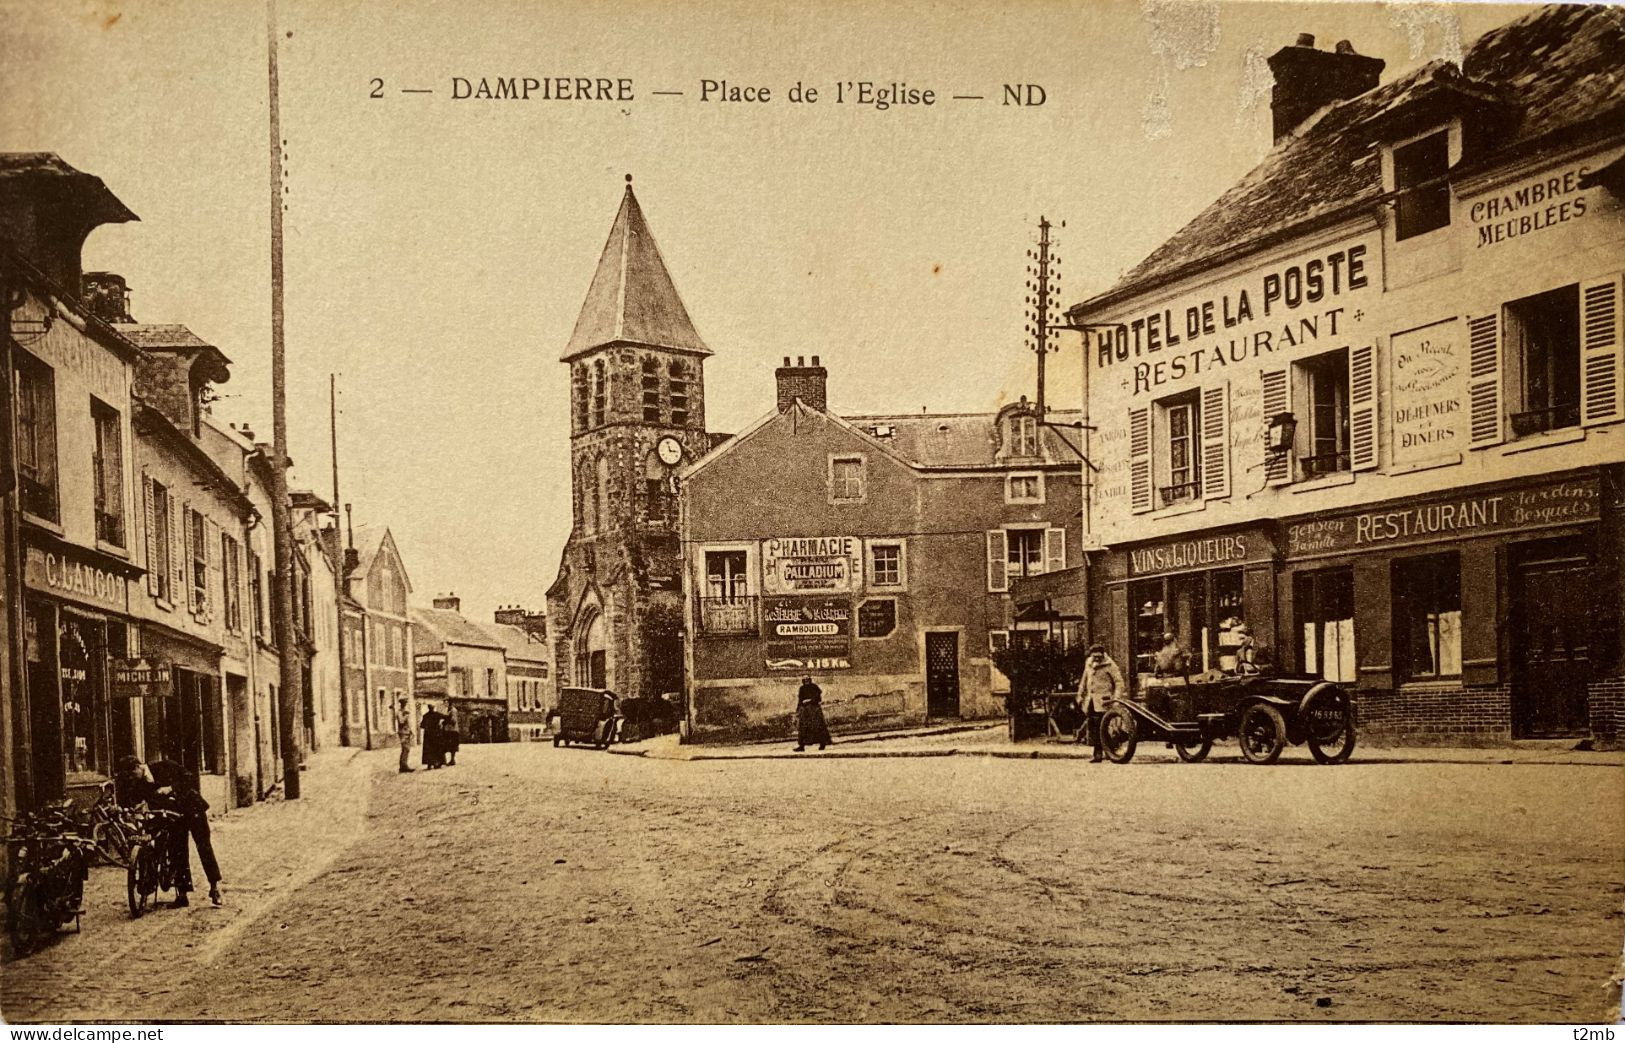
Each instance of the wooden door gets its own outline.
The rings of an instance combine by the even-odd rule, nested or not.
[[[927,707],[928,718],[959,717],[959,689],[958,634],[954,632],[928,632],[925,636]]]
[[[1522,736],[1549,737],[1584,735],[1588,730],[1587,685],[1591,677],[1590,640],[1591,568],[1587,557],[1565,542],[1525,556],[1515,567],[1512,597],[1513,639],[1511,653],[1515,727]]]

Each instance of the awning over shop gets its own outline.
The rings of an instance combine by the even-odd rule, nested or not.
[[[1087,613],[1086,567],[1081,565],[1068,569],[1015,579],[1011,586],[1011,596],[1020,619],[1084,619]]]

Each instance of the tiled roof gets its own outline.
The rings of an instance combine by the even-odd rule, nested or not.
[[[1331,105],[1275,147],[1249,173],[1102,294],[1080,306],[1087,312],[1223,259],[1227,260],[1300,229],[1335,220],[1373,204],[1382,193],[1378,144],[1380,117],[1425,94],[1451,92],[1463,97],[1509,102],[1516,121],[1491,140],[1492,155],[1508,156],[1545,138],[1597,121],[1617,132],[1625,128],[1625,10],[1602,5],[1550,5],[1483,35],[1468,49],[1461,69],[1438,60],[1350,100]],[[1471,165],[1485,157],[1466,156],[1463,163]]]
[[[503,648],[502,643],[480,626],[466,619],[458,613],[450,610],[412,607],[409,614],[413,624],[426,630],[442,644],[451,644],[496,649]]]
[[[547,662],[546,642],[533,639],[522,628],[508,624],[487,623],[478,625],[503,647],[508,659],[532,662]]]
[[[100,178],[74,168],[52,152],[0,152],[0,190],[32,183],[36,185],[57,185],[80,194],[80,217],[90,223],[125,222],[139,219],[106,186]]]
[[[889,446],[899,455],[922,467],[967,467],[1005,465],[997,459],[999,413],[966,413],[962,414],[914,414],[842,417],[846,422]],[[1039,433],[1050,462],[1075,462],[1077,458],[1054,431],[1042,428]],[[1050,422],[1063,424],[1082,419],[1081,411],[1050,411],[1047,415]]]
[[[620,341],[672,348],[702,355],[710,354],[691,322],[628,181],[621,204],[562,361],[598,346]]]

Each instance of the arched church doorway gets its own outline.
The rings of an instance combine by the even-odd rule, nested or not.
[[[574,676],[587,687],[603,689],[608,687],[607,632],[603,615],[595,606],[588,606],[575,629],[576,647]]]

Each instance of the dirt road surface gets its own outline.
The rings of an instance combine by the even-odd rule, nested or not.
[[[233,812],[217,829],[229,900],[227,909],[161,910],[132,924],[117,906],[123,892],[98,873],[85,933],[4,969],[3,1010],[8,1020],[906,1022],[1190,1020],[1402,1020],[1598,1022],[1616,1008],[1625,882],[1625,772],[1618,767],[1394,763],[1317,767],[1304,758],[1264,769],[1223,760],[1188,766],[1146,751],[1131,766],[958,757],[680,763],[530,745],[466,747],[456,768],[398,776],[387,752],[364,755],[310,779],[311,802]]]

